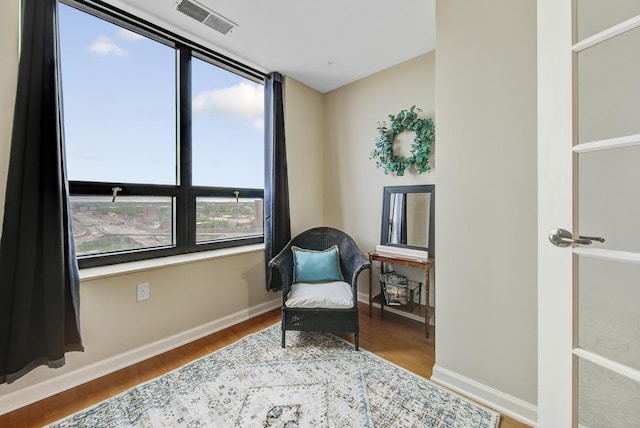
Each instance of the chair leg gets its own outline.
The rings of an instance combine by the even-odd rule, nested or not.
[[[359,334],[357,331],[355,334],[355,350],[358,351],[359,349]]]
[[[285,330],[286,329],[282,328],[282,348],[285,348]]]

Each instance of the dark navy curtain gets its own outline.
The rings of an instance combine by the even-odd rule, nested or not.
[[[264,224],[265,258],[267,263],[284,248],[291,238],[289,199],[287,167],[284,126],[284,115],[282,82],[283,78],[280,73],[274,72],[267,76],[265,83],[265,175],[264,208],[265,220]],[[266,266],[266,289],[275,291],[282,289],[280,274],[272,275],[272,268]]]
[[[10,383],[34,368],[44,364],[54,368],[64,365],[66,351],[83,351],[79,328],[79,280],[73,242],[64,157],[58,61],[57,0],[23,0],[22,40],[10,159],[5,197],[4,217],[0,247],[0,383]]]

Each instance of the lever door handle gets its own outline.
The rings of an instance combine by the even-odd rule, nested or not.
[[[566,247],[573,244],[584,245],[591,245],[595,241],[602,243],[605,242],[605,239],[601,237],[579,236],[578,239],[574,239],[571,233],[564,229],[555,229],[550,232],[549,237],[550,242],[555,245],[559,247]]]

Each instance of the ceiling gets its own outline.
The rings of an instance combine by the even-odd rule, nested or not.
[[[327,92],[435,49],[435,0],[193,0],[238,25],[225,35],[175,10],[179,0],[106,0],[111,4],[177,33],[264,72],[279,71],[323,93]]]

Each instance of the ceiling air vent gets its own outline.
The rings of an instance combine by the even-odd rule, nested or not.
[[[183,0],[178,2],[177,10],[217,31],[223,34],[227,34],[231,29],[238,25],[237,24],[195,2],[191,0]]]

